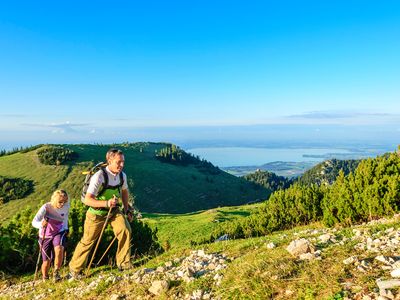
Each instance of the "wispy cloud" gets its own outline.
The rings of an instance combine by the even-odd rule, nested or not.
[[[81,127],[85,127],[89,125],[90,124],[80,123],[72,123],[68,121],[64,123],[39,124],[23,124],[21,125],[32,127],[39,127],[51,129],[52,134],[53,133],[74,133],[78,132],[77,128]]]
[[[290,115],[284,116],[282,119],[283,122],[293,123],[308,124],[314,124],[359,125],[367,125],[382,124],[380,125],[398,124],[400,121],[400,114],[393,113],[379,112],[357,111],[350,110],[346,111],[332,110],[323,110],[319,111],[313,111]]]
[[[28,117],[28,115],[22,114],[0,114],[0,117],[3,118],[24,118]]]
[[[364,112],[344,111],[313,111],[309,112],[305,112],[300,114],[286,116],[289,118],[293,118],[314,119],[344,119],[348,118],[371,117],[393,117],[397,115],[386,113],[368,113]]]

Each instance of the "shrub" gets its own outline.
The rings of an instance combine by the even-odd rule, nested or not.
[[[272,191],[272,192],[276,191],[280,189],[285,189],[289,187],[292,182],[293,181],[283,176],[279,176],[272,172],[257,170],[256,172],[245,175],[243,178],[249,181],[254,183],[254,188],[256,189],[261,187],[259,186],[262,186]]]
[[[77,153],[69,149],[63,147],[57,146],[48,146],[38,150],[37,153],[39,159],[42,164],[51,165],[60,165],[68,161],[72,161],[78,157]]]
[[[0,197],[3,203],[7,202],[11,200],[23,198],[32,192],[34,186],[33,181],[29,180],[25,180],[20,178],[12,178],[0,176]]]
[[[388,215],[392,215],[399,210],[400,202],[400,156],[396,153],[391,153],[372,159],[367,159],[362,161],[354,172],[345,177],[343,171],[339,174],[338,178],[326,194],[323,200],[324,223],[329,226],[339,223],[345,225],[349,225],[357,222],[370,220]]]
[[[295,184],[285,190],[279,190],[272,194],[270,198],[253,214],[246,218],[233,221],[223,222],[213,231],[209,240],[214,240],[227,233],[232,238],[241,238],[265,235],[273,231],[291,228],[298,225],[302,225],[314,221],[322,219],[322,213],[320,203],[323,198],[325,188],[316,185],[308,186],[303,186]]]
[[[348,175],[355,170],[360,162],[360,160],[345,160],[331,159],[322,162],[312,168],[308,170],[301,176],[296,181],[303,185],[317,184],[320,185],[324,184],[327,185],[331,185],[335,181],[338,176],[340,171],[344,172],[344,175]]]
[[[213,232],[209,239],[198,242],[194,241],[193,244],[212,241],[227,233],[232,238],[241,238],[268,234],[273,231],[285,229],[315,221],[322,220],[326,225],[331,226],[338,224],[348,226],[358,222],[367,221],[399,212],[400,204],[400,154],[395,152],[383,155],[374,159],[367,159],[360,162],[354,172],[350,172],[346,177],[343,170],[339,171],[335,181],[332,186],[312,184],[303,185],[296,183],[285,190],[279,190],[272,194],[269,200],[253,214],[246,218],[220,224]]]

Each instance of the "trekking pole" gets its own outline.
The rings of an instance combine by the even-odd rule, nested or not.
[[[43,230],[43,237],[41,242],[39,246],[39,250],[38,257],[37,261],[36,266],[34,277],[34,281],[33,284],[34,284],[37,278],[37,273],[40,260],[41,256],[41,254],[45,238],[45,234],[47,229],[48,222],[44,227]],[[47,218],[44,219],[47,221]]]
[[[63,262],[63,267],[65,267],[67,262],[67,257],[66,259],[67,253],[66,249],[65,251],[64,249],[63,259],[64,257]]]
[[[96,267],[100,264],[100,263],[104,257],[107,253],[108,251],[111,247],[117,238],[117,236],[114,236],[113,240],[110,243],[108,247],[105,251],[102,256],[96,264],[95,263]],[[130,243],[130,247],[129,250],[132,246],[132,243],[131,242],[133,239],[134,238],[131,238]],[[126,218],[125,215],[124,218]]]
[[[114,236],[113,240],[111,242],[108,247],[105,251],[104,253],[97,263],[95,264],[96,266],[97,267],[106,254],[113,244],[117,238],[117,236]]]
[[[107,225],[108,220],[112,209],[114,208],[112,207],[110,207],[105,221],[101,232],[99,237],[95,248],[91,259],[86,271],[86,277],[88,276],[92,262],[93,262],[96,252],[101,240],[101,238],[105,229]]]

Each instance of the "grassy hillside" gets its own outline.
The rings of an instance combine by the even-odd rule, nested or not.
[[[192,241],[198,241],[209,237],[210,233],[216,226],[222,222],[233,220],[249,216],[251,212],[256,211],[260,204],[253,204],[241,206],[225,207],[203,211],[179,215],[167,214],[143,214],[143,221],[150,225],[153,228],[157,228],[158,230],[157,236],[162,246],[169,244],[169,248],[173,249],[185,247],[189,247]]]
[[[331,300],[348,299],[377,299],[379,292],[376,279],[390,279],[390,270],[383,268],[385,264],[381,260],[397,259],[397,247],[387,246],[400,237],[400,218],[377,221],[350,228],[329,229],[315,223],[261,237],[226,241],[195,246],[187,245],[187,237],[199,235],[209,230],[210,220],[223,215],[228,216],[244,217],[255,207],[251,206],[242,206],[182,215],[146,215],[146,220],[159,228],[160,236],[168,237],[173,241],[171,249],[163,254],[150,260],[143,265],[139,265],[133,270],[121,273],[109,267],[93,269],[92,276],[81,281],[70,282],[66,280],[56,284],[50,281],[45,283],[39,282],[34,287],[27,285],[5,291],[9,285],[32,280],[32,274],[19,278],[6,278],[0,281],[0,295],[5,299],[19,298],[24,299],[40,298],[93,299],[176,299],[188,299],[200,291],[211,295],[211,299],[327,299]],[[184,258],[190,257],[195,249],[202,249],[206,254],[223,255],[229,258],[224,269],[217,271],[211,271],[212,276],[198,275],[190,281],[180,280],[172,280],[168,289],[155,298],[148,290],[153,280],[161,279],[163,275],[156,269],[171,261],[175,267]],[[306,260],[292,255],[285,249],[292,241],[303,237],[310,241],[320,253],[317,259]],[[320,238],[329,234],[329,240]],[[219,280],[215,280],[214,274],[219,274]],[[66,274],[67,270],[63,269],[61,274]],[[270,243],[274,243],[275,247],[269,247]],[[146,277],[154,279],[147,282]],[[353,263],[347,263],[351,257]],[[157,276],[150,276],[158,271]],[[392,290],[396,296],[398,291]]]
[[[158,236],[166,251],[158,256],[135,261],[135,269],[120,274],[110,265],[93,270],[92,276],[80,281],[53,283],[38,283],[34,290],[32,286],[32,274],[11,278],[4,274],[4,282],[0,282],[0,296],[7,299],[20,298],[24,299],[66,296],[67,298],[98,299],[321,299],[337,300],[343,299],[398,299],[400,294],[396,289],[388,290],[384,286],[399,274],[400,215],[398,211],[400,165],[398,152],[360,162],[354,173],[346,176],[341,171],[333,186],[304,186],[297,183],[284,191],[277,191],[266,203],[236,207],[222,207],[194,213],[177,215],[159,214],[146,214],[143,221],[158,229]],[[217,236],[228,233],[228,228],[239,229],[234,223],[240,223],[258,230],[249,232],[252,238],[210,242],[205,238],[217,227],[221,229]],[[335,222],[330,222],[335,228],[324,227],[321,223],[322,210],[317,210],[322,200],[326,201],[323,212],[336,212],[330,206],[349,209]],[[289,250],[295,243],[304,245],[295,253]],[[193,244],[192,240],[203,240],[203,244]],[[242,235],[229,236],[250,236],[243,228]],[[362,211],[364,203],[369,210]],[[377,219],[389,215],[389,219]],[[139,242],[134,240],[133,249]],[[23,281],[28,283],[11,285]],[[264,229],[271,225],[269,232]],[[292,228],[287,230],[277,231],[284,228]],[[231,226],[219,226],[220,223]],[[159,293],[155,298],[152,293]]]
[[[254,186],[244,180],[224,172],[214,175],[199,171],[194,165],[182,166],[159,162],[155,157],[155,152],[163,148],[167,144],[157,143],[136,143],[132,144],[113,145],[124,150],[126,163],[124,171],[128,174],[128,184],[131,192],[135,197],[136,204],[142,211],[153,212],[183,213],[230,205],[237,205],[267,198],[271,192],[266,189],[254,189]],[[54,166],[44,165],[39,162],[36,153],[39,149],[25,153],[17,153],[0,157],[0,175],[9,177],[26,179],[34,181],[34,192],[23,199],[13,200],[0,206],[0,221],[6,220],[21,208],[29,205],[35,208],[41,203],[48,201],[51,194],[57,188],[65,188],[72,198],[79,198],[84,178],[81,172],[99,161],[103,161],[106,152],[112,145],[60,145],[76,152],[78,156],[77,160],[66,165]]]

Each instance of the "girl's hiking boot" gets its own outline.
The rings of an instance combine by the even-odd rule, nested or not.
[[[60,281],[61,279],[61,277],[59,273],[59,270],[54,270],[53,277],[53,281],[56,282]]]

